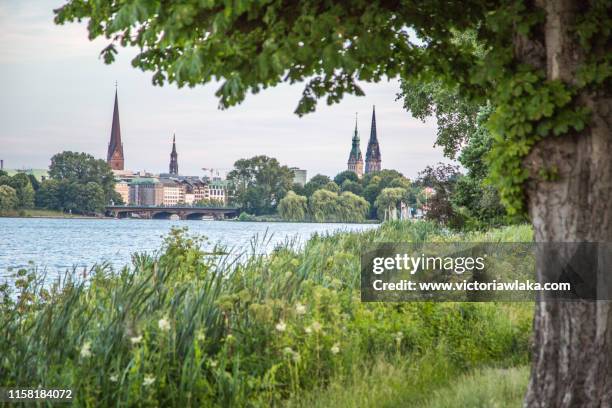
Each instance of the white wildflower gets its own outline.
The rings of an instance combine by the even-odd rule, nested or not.
[[[154,383],[155,381],[155,377],[148,375],[147,375],[144,377],[143,386],[148,386]]]
[[[339,345],[339,343],[335,343],[330,349],[330,350],[332,353],[333,354],[338,354],[340,350]]]
[[[300,360],[300,356],[298,352],[294,352],[292,356],[293,361],[296,363],[298,363]]]
[[[276,325],[275,327],[277,331],[282,332],[284,332],[286,329],[286,325],[281,319]]]
[[[314,321],[311,325],[312,330],[315,332],[319,332],[321,330],[322,326],[318,321]]]
[[[137,344],[141,342],[142,340],[142,334],[141,336],[137,336],[133,337],[130,338],[130,342],[133,344]]]
[[[218,364],[217,361],[213,360],[210,360],[210,364],[209,362],[211,368],[215,368]]]
[[[285,347],[283,350],[284,354],[291,355],[293,354],[293,349],[292,351],[291,347]]]
[[[81,357],[86,358],[87,358],[91,357],[92,353],[91,352],[91,343],[90,341],[86,341],[82,346],[80,352]]]
[[[118,376],[115,374],[114,374],[109,377],[109,378],[111,382],[117,382],[118,380]]]
[[[163,318],[158,321],[158,326],[160,330],[165,331],[169,331],[170,329],[170,322],[165,318]]]
[[[304,315],[306,312],[306,308],[303,304],[299,303],[297,303],[295,307],[296,309],[296,313],[299,315]]]
[[[312,328],[309,326],[308,326],[304,329],[307,334],[311,334],[312,332]]]

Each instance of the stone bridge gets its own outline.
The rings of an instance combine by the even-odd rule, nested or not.
[[[155,206],[115,206],[106,206],[106,215],[118,218],[129,218],[134,216],[145,219],[170,219],[172,215],[176,215],[182,220],[201,220],[204,216],[208,217],[212,217],[217,220],[234,217],[238,215],[238,208],[234,207],[200,207],[178,206],[165,206],[161,207]]]

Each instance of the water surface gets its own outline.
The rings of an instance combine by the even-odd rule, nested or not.
[[[140,252],[153,253],[159,249],[163,238],[173,226],[188,228],[190,233],[205,235],[211,244],[220,243],[240,250],[248,249],[253,238],[257,235],[259,243],[266,234],[269,239],[267,245],[258,247],[260,252],[269,251],[277,244],[286,240],[296,240],[298,245],[304,243],[313,233],[330,233],[336,231],[355,231],[378,227],[374,224],[336,224],[242,222],[220,221],[189,221],[114,219],[55,219],[33,218],[0,218],[0,281],[12,274],[9,270],[28,266],[31,261],[40,269],[44,269],[50,277],[73,267],[88,268],[98,263],[108,262],[115,268],[119,268],[129,263],[133,253]]]

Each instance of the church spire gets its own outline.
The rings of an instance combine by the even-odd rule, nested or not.
[[[363,159],[362,154],[360,148],[360,140],[358,132],[357,114],[356,114],[354,134],[352,140],[352,145],[347,165],[348,170],[356,173],[360,178],[363,173]]]
[[[118,99],[117,90],[117,84],[115,84],[116,88],[112,124],[110,141],[108,146],[107,161],[112,170],[124,170],[124,158],[119,117]]]
[[[372,119],[371,125],[370,140],[369,138],[366,154],[365,172],[368,173],[376,172],[381,170],[381,156],[380,149],[377,137],[376,121],[375,110],[375,106],[373,106]]]
[[[173,134],[173,143],[172,150],[170,155],[170,159],[169,172],[172,175],[178,175],[178,155],[176,149],[176,141],[175,134]]]

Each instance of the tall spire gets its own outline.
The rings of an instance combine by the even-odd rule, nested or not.
[[[112,170],[124,170],[124,158],[119,116],[117,86],[117,82],[115,85],[116,89],[115,96],[110,141],[108,146],[107,161]]]
[[[373,106],[372,118],[371,127],[370,137],[366,153],[366,157],[365,170],[366,174],[381,170],[381,156],[380,149],[377,137],[376,121],[375,110],[375,106]]]
[[[355,123],[355,127],[354,134],[352,140],[352,145],[347,165],[348,170],[356,173],[360,178],[363,173],[363,159],[362,154],[360,148],[360,140],[358,132],[357,114],[356,112]]]
[[[173,144],[171,153],[170,157],[169,172],[172,175],[178,175],[178,155],[176,149],[176,141],[175,134],[173,134]]]

